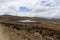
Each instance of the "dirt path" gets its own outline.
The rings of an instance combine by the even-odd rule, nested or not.
[[[8,35],[4,32],[5,28],[0,24],[0,40],[9,40]]]

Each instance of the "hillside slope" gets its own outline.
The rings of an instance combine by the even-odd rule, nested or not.
[[[60,40],[60,21],[55,19],[53,20],[54,19],[50,19],[36,18],[22,17],[13,16],[9,16],[3,15],[5,16],[0,16],[0,33],[1,37],[0,35],[0,40]],[[19,22],[19,20],[33,20],[37,22]],[[16,19],[16,20],[15,21],[15,19]],[[11,21],[10,22],[10,20],[11,20]]]

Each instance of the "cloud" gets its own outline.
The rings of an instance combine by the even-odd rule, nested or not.
[[[18,10],[18,9],[20,6],[24,6],[28,8],[32,8],[33,6],[37,1],[35,0],[0,0],[1,1],[0,8],[3,12],[3,8],[5,11],[5,9],[9,10],[10,8],[14,10]],[[14,8],[15,8],[16,9],[14,9]]]
[[[16,15],[17,13],[18,16],[22,16],[35,17],[40,17],[53,18],[55,17],[56,18],[60,17],[60,0],[0,0],[0,15],[3,14],[7,14],[5,13],[9,14],[8,13],[11,15]]]

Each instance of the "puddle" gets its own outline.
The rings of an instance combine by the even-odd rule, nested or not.
[[[27,20],[21,20],[18,22],[35,22],[37,21]]]

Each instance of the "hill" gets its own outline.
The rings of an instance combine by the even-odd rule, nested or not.
[[[0,30],[3,30],[1,31],[0,32],[1,32],[0,35],[2,35],[3,39],[2,37],[2,40],[6,40],[4,39],[8,40],[60,40],[60,19],[49,19],[39,18],[33,17],[35,18],[31,17],[32,18],[26,17],[21,17],[8,15],[1,15],[0,18]],[[31,20],[27,22],[27,21],[26,20]],[[22,19],[23,21],[21,21]],[[24,21],[25,21],[26,21],[25,23]],[[1,36],[0,38],[1,40]],[[34,21],[34,22],[33,23],[33,21]],[[4,38],[4,37],[5,37],[6,38]]]

